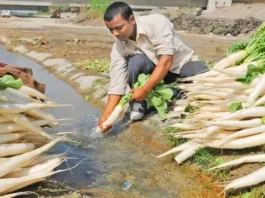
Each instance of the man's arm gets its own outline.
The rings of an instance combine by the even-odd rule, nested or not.
[[[113,47],[112,50],[111,55],[110,76],[110,84],[108,94],[108,101],[103,113],[98,123],[98,124],[101,129],[102,127],[103,122],[107,119],[114,109],[119,102],[121,98],[125,93],[126,88],[127,84],[127,62],[124,54],[123,49],[120,44],[116,42]],[[108,126],[104,132],[106,132],[112,126]]]
[[[131,101],[140,101],[144,100],[147,95],[152,89],[154,87],[166,76],[173,62],[173,56],[171,55],[161,55],[157,65],[156,66],[150,78],[145,85],[141,88],[133,89],[132,91],[133,95],[131,99]]]
[[[98,125],[99,125],[101,129],[103,129],[102,125],[104,121],[108,119],[109,115],[113,112],[114,108],[116,107],[120,100],[122,96],[123,95],[109,95],[108,97],[108,101],[104,111],[100,119],[99,120]],[[103,131],[105,132],[113,126],[107,126],[105,130]]]

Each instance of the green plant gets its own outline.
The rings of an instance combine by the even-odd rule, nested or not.
[[[80,63],[76,63],[77,67],[84,69],[92,70],[99,73],[105,72],[109,70],[109,68],[110,60],[106,58],[107,59],[101,59],[87,60]]]
[[[90,9],[88,11],[89,16],[93,18],[95,18],[102,17],[105,11],[110,4],[112,2],[109,0],[91,0],[90,3]]]
[[[166,138],[167,141],[170,147],[174,147],[184,143],[188,140],[185,139],[178,139],[173,136],[173,134],[177,134],[179,132],[177,128],[175,127],[167,127],[164,131]]]
[[[66,12],[70,11],[70,5],[65,3],[54,3],[51,7],[50,9],[53,10],[57,9],[58,11],[62,12]]]
[[[222,157],[215,157],[214,154],[214,150],[210,149],[202,149],[196,153],[190,160],[189,162],[192,163],[196,164],[197,169],[200,171],[204,172],[208,175],[219,180],[226,180],[228,175],[229,169],[226,169],[222,170],[218,169],[209,172],[208,169],[214,166],[219,165],[225,162]]]

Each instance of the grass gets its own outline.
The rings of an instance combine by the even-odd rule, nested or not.
[[[172,136],[172,134],[174,134],[178,133],[178,129],[174,127],[168,127],[164,130],[164,134],[165,132],[167,142],[170,146],[171,147],[175,147],[186,142],[188,140],[182,139],[177,139]]]
[[[205,173],[212,178],[217,179],[221,181],[226,181],[228,178],[229,168],[227,169],[221,169],[223,170],[217,169],[212,171],[208,171],[209,169],[213,167],[221,164],[225,162],[223,158],[221,157],[216,157],[215,155],[216,151],[213,149],[205,148],[200,150],[186,163],[191,163],[196,165],[197,170]]]
[[[107,72],[109,70],[110,60],[111,59],[106,58],[104,59],[98,59],[90,60],[86,60],[80,63],[76,63],[75,65],[79,68],[82,69],[86,69],[94,71],[98,73]]]
[[[98,18],[103,18],[104,13],[107,8],[111,3],[111,1],[109,0],[91,0],[89,5],[90,5],[88,10],[86,12],[89,16],[89,17],[93,19]]]

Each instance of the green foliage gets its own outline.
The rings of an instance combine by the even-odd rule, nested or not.
[[[132,96],[132,94],[126,94],[128,95],[124,95],[121,99],[118,105],[121,106],[123,106],[128,103],[130,99]]]
[[[155,86],[148,94],[146,98],[146,100],[149,108],[150,107],[155,107],[161,119],[164,119],[166,115],[168,108],[168,104],[167,104],[171,99],[173,96],[173,92],[169,85],[164,84],[164,82],[163,80]],[[140,88],[144,86],[144,85],[148,80],[150,76],[151,75],[141,74],[138,77],[138,81],[134,84],[134,88]],[[128,94],[124,96],[123,96],[119,104],[120,106],[124,106],[127,102],[128,103],[132,95],[133,94]]]
[[[168,110],[168,102],[170,102],[172,97],[173,97],[173,92],[169,85],[164,84],[164,82],[163,80],[157,84],[149,93],[146,98],[146,100],[149,108],[150,107],[155,107],[157,111],[160,118],[163,119],[164,119]],[[143,86],[148,80],[150,76],[151,75],[140,74],[138,78],[138,83],[137,81],[134,85],[134,88],[139,88]]]
[[[242,109],[243,107],[242,108],[242,103],[240,102],[234,102],[230,104],[230,108],[229,106],[231,112],[235,112]]]
[[[108,71],[109,69],[110,60],[108,59],[95,59],[93,60],[87,60],[80,63],[76,63],[77,66],[83,69],[86,69],[94,71],[100,73]]]
[[[226,180],[228,175],[229,169],[216,169],[212,171],[209,172],[208,169],[221,164],[225,162],[223,158],[219,157],[217,159],[214,155],[214,151],[210,149],[202,149],[198,151],[190,160],[191,163],[195,163],[198,170],[206,173],[212,177],[217,178],[221,180]]]
[[[228,49],[228,55],[235,53],[242,50],[245,50],[248,45],[248,42],[236,41],[238,42],[234,42],[233,41],[232,46],[231,45]]]
[[[1,78],[0,79],[0,90],[4,90],[9,87],[14,89],[18,89],[21,88],[22,84],[23,86],[23,83],[21,79],[14,79],[14,77],[10,75],[6,75]]]
[[[51,6],[51,10],[59,9],[57,10],[61,12],[66,12],[70,11],[70,5],[66,3],[55,3]]]
[[[103,16],[105,11],[107,8],[111,3],[111,1],[109,0],[91,0],[90,3],[90,9],[88,11],[89,16],[93,18],[103,17],[101,16]]]
[[[173,135],[178,133],[180,131],[175,127],[167,127],[164,132],[168,143],[171,147],[175,147],[186,142],[188,140],[186,139],[178,139],[173,136]]]
[[[246,84],[250,84],[258,75],[263,74],[265,73],[265,67],[258,67],[252,64],[250,64],[248,65],[248,69],[246,75],[246,76],[239,78],[236,79],[237,82],[241,82]]]

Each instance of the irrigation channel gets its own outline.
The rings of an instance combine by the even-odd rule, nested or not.
[[[73,166],[82,160],[82,163],[75,169],[54,176],[47,180],[52,180],[78,190],[84,193],[85,197],[135,197],[139,198],[144,197],[149,198],[201,197],[216,197],[219,191],[212,187],[196,172],[186,168],[178,166],[170,157],[163,159],[158,159],[149,154],[153,152],[160,153],[167,148],[152,141],[148,135],[155,132],[151,129],[142,128],[136,125],[121,132],[119,126],[110,133],[102,138],[91,138],[90,135],[97,122],[96,118],[100,116],[100,110],[94,107],[77,94],[73,88],[64,82],[58,79],[51,73],[35,62],[20,55],[8,52],[5,48],[0,46],[0,61],[12,65],[28,67],[32,68],[35,79],[46,84],[46,95],[61,104],[73,104],[74,110],[70,107],[62,107],[47,110],[57,118],[71,118],[76,121],[62,121],[64,125],[53,129],[48,129],[50,133],[55,133],[63,131],[73,131],[78,132],[70,137],[80,142],[79,146],[65,143],[60,143],[49,152],[52,153],[61,153],[66,152],[69,157],[74,158],[59,167],[61,169]],[[57,196],[66,197],[66,194],[58,194],[57,188],[52,182],[48,186],[56,188],[47,192],[50,197]],[[131,184],[130,188],[125,188],[125,182]],[[39,190],[38,184],[37,184],[32,187]]]

